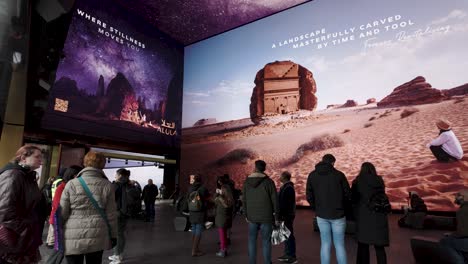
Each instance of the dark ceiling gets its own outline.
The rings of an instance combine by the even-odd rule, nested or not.
[[[143,18],[157,28],[183,44],[188,45],[240,26],[259,19],[311,0],[116,0],[116,2],[127,9],[131,12]]]

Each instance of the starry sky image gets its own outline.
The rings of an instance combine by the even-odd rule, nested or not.
[[[309,0],[235,0],[223,1],[201,0],[154,0],[150,1],[144,0],[115,0],[119,5],[123,6],[134,13],[140,16],[157,27],[162,31],[170,35],[185,45],[187,45],[226,31],[275,13],[308,1]]]
[[[182,67],[182,52],[169,44],[159,40],[148,27],[128,23],[130,16],[117,8],[112,8],[112,4],[105,5],[106,0],[97,4],[89,3],[85,0],[77,2],[64,48],[65,57],[59,64],[56,77],[56,81],[63,77],[67,77],[76,81],[78,88],[84,90],[89,94],[96,94],[100,75],[104,76],[104,88],[120,71],[127,78],[135,91],[137,97],[144,98],[145,106],[150,109],[166,98],[168,87],[178,68]],[[76,11],[81,10],[87,14],[107,24],[105,29]],[[145,48],[126,40],[126,36],[134,39],[144,44]],[[114,32],[109,32],[111,26],[126,35],[120,35]],[[115,38],[120,38],[119,43]],[[130,47],[130,43],[134,48]]]

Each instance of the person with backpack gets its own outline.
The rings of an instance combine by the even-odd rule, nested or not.
[[[64,252],[63,229],[61,215],[60,202],[63,191],[68,181],[74,179],[83,168],[83,167],[77,165],[73,165],[68,168],[65,168],[64,172],[61,173],[60,179],[61,179],[58,185],[54,190],[51,213],[49,219],[49,231],[52,230],[53,245],[54,252],[50,254],[45,264],[56,264],[61,263],[64,257]]]
[[[201,240],[202,232],[204,228],[204,224],[206,219],[207,203],[209,197],[209,193],[207,189],[202,185],[201,176],[198,174],[191,174],[190,177],[190,183],[191,185],[189,189],[187,202],[188,204],[189,215],[189,219],[192,225],[192,251],[191,253],[192,257],[197,257],[205,254],[199,250],[199,245]]]
[[[220,250],[216,254],[216,256],[221,257],[225,257],[227,254],[227,248],[228,244],[227,239],[227,233],[228,229],[232,227],[232,213],[234,201],[231,188],[227,185],[223,183],[217,191],[217,194],[215,200],[215,207],[216,211],[215,220],[215,224],[218,228],[219,237],[220,243]]]
[[[108,257],[110,261],[111,259],[111,264],[118,264],[122,262],[123,258],[123,253],[125,246],[126,241],[125,237],[125,233],[128,219],[131,215],[132,211],[132,207],[135,202],[135,200],[139,198],[135,194],[136,187],[130,182],[130,171],[123,168],[116,170],[115,178],[116,178],[114,183],[115,193],[115,200],[117,208],[118,213],[117,224],[117,245],[113,249],[113,255]]]
[[[306,191],[306,197],[309,204],[315,212],[317,219],[317,223],[320,231],[321,243],[320,255],[322,264],[330,264],[330,254],[332,241],[335,247],[335,251],[338,264],[347,264],[347,259],[346,250],[344,241],[345,237],[346,223],[345,213],[347,205],[351,200],[351,194],[350,187],[345,175],[334,167],[336,159],[332,154],[327,154],[322,157],[322,161],[315,165],[315,170],[310,173],[307,180]]]
[[[358,246],[356,264],[366,264],[370,263],[369,245],[373,245],[375,249],[377,261],[378,264],[387,264],[385,247],[389,245],[389,231],[387,214],[389,213],[391,208],[385,193],[385,186],[382,177],[377,174],[375,166],[369,162],[364,162],[359,173],[352,185],[352,199],[355,210],[357,229],[357,236]]]
[[[145,222],[154,221],[155,215],[155,209],[154,205],[155,205],[156,198],[158,195],[158,187],[154,184],[152,179],[148,179],[148,184],[143,188],[142,197],[143,202],[144,200],[146,216],[145,217]]]

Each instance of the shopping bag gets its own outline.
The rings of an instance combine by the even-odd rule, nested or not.
[[[288,239],[291,233],[289,229],[284,225],[284,222],[281,222],[279,226],[274,228],[272,232],[271,239],[272,244],[274,245],[278,245],[280,244]]]

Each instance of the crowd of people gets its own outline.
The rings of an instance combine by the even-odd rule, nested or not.
[[[38,263],[40,259],[39,247],[42,243],[42,233],[46,219],[50,225],[46,243],[55,250],[45,263],[61,263],[64,258],[69,264],[82,263],[102,263],[103,251],[113,249],[113,255],[109,257],[111,264],[122,264],[126,241],[125,235],[128,219],[141,211],[141,201],[145,204],[145,221],[154,221],[155,215],[154,205],[158,195],[167,196],[165,187],[158,188],[150,178],[143,190],[134,182],[130,180],[130,171],[122,168],[116,171],[114,183],[109,180],[103,171],[107,158],[101,153],[91,151],[86,154],[82,165],[71,166],[61,170],[58,177],[49,180],[47,187],[41,191],[36,181],[36,171],[42,164],[42,149],[27,144],[19,149],[12,160],[0,170],[0,264]],[[275,183],[266,173],[267,163],[262,160],[257,160],[252,174],[247,176],[241,190],[236,189],[235,184],[227,174],[216,178],[217,189],[213,196],[205,186],[199,174],[190,175],[190,186],[187,195],[183,196],[184,204],[182,210],[187,212],[191,227],[192,241],[191,256],[198,257],[205,255],[200,249],[202,235],[211,214],[219,236],[219,249],[215,256],[224,258],[228,255],[233,218],[242,212],[248,225],[248,258],[250,264],[257,263],[257,238],[260,233],[263,264],[271,263],[272,231],[283,223],[290,233],[284,244],[284,254],[277,259],[284,263],[297,263],[294,223],[296,211],[296,194],[291,173],[287,171],[281,172],[279,192]],[[306,198],[315,214],[321,240],[320,257],[322,264],[330,264],[332,244],[334,247],[338,264],[346,264],[348,260],[345,245],[345,233],[348,219],[356,222],[357,264],[370,264],[369,246],[375,247],[377,263],[382,264],[387,263],[385,247],[390,245],[388,217],[391,207],[385,192],[385,183],[373,164],[368,162],[363,163],[359,173],[350,186],[344,173],[335,168],[336,157],[327,153],[307,177]],[[468,249],[468,189],[456,194],[455,201],[460,207],[456,214],[456,231],[441,239],[440,243],[452,257],[462,264]],[[440,130],[439,136],[428,145],[436,158],[443,163],[461,158],[459,144],[447,121],[438,121],[437,126]],[[400,226],[420,225],[419,218],[427,213],[427,207],[415,191],[410,196],[411,204],[403,218],[399,222]],[[179,196],[177,187],[173,195]]]

